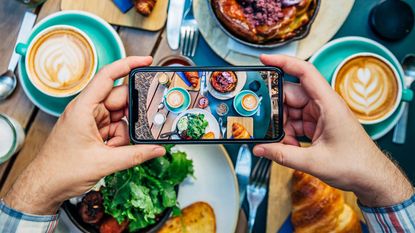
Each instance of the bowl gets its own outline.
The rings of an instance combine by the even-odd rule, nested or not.
[[[78,207],[78,205],[74,205],[69,202],[69,199],[62,204],[62,208],[68,216],[68,217],[73,224],[82,232],[87,233],[100,233],[99,229],[99,225],[95,225],[86,223],[84,222],[79,214]],[[173,209],[174,208],[167,208],[160,216],[158,222],[145,228],[141,229],[138,231],[135,232],[137,233],[156,233],[165,223],[170,217],[172,213]],[[177,185],[175,189],[177,194],[178,194],[178,187]],[[106,215],[105,213],[104,217],[104,219]]]
[[[235,35],[224,26],[214,11],[212,5],[212,0],[208,0],[209,2],[209,11],[213,16],[215,20],[224,33],[231,38],[240,43],[251,47],[260,48],[274,48],[279,47],[294,41],[300,40],[306,37],[309,33],[312,25],[316,17],[319,10],[321,4],[321,0],[316,0],[313,7],[314,9],[313,15],[311,16],[310,21],[306,24],[295,30],[295,35],[290,37],[286,39],[277,40],[273,41],[268,41],[264,44],[254,43],[243,39]]]

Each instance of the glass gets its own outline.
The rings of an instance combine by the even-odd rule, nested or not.
[[[34,8],[40,5],[46,1],[47,0],[17,0],[17,1],[25,4],[32,8]]]
[[[25,138],[25,134],[23,129],[21,125],[17,121],[10,117],[4,114],[0,114],[0,164],[6,161],[13,155],[19,151],[23,144]]]

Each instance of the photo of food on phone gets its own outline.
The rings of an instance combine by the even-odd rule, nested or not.
[[[161,68],[157,71],[150,67],[145,69],[139,69],[130,78],[130,101],[132,102],[130,127],[132,127],[132,138],[139,142],[160,141],[169,141],[232,142],[258,140],[275,141],[282,137],[281,116],[281,83],[282,73],[274,68],[258,68],[254,69],[242,68],[226,68],[221,69],[203,68]]]

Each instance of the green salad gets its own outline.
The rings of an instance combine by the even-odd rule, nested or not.
[[[165,156],[154,159],[135,167],[119,172],[113,174],[105,178],[105,185],[101,190],[105,212],[113,217],[120,223],[127,220],[129,223],[129,231],[133,232],[156,223],[158,217],[168,208],[173,208],[174,212],[180,211],[177,205],[177,194],[175,188],[178,185],[188,176],[193,174],[193,165],[192,160],[189,160],[184,152],[171,152],[173,145],[165,146],[167,152]]]
[[[187,114],[187,115],[180,118],[178,122],[177,128],[181,133],[181,137],[185,139],[200,139],[205,133],[206,129],[208,125],[208,121],[205,119],[205,115],[203,114]]]

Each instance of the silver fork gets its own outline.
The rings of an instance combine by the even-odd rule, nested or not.
[[[198,43],[199,31],[198,24],[193,15],[192,2],[192,0],[190,2],[190,6],[186,11],[181,26],[181,34],[180,41],[181,54],[185,56],[192,57],[195,55],[196,49]]]
[[[247,197],[249,205],[249,216],[248,223],[249,233],[252,232],[256,217],[257,210],[259,206],[262,202],[266,195],[268,182],[269,178],[269,170],[271,161],[265,158],[261,157],[254,167],[250,180],[249,184],[247,187]]]

